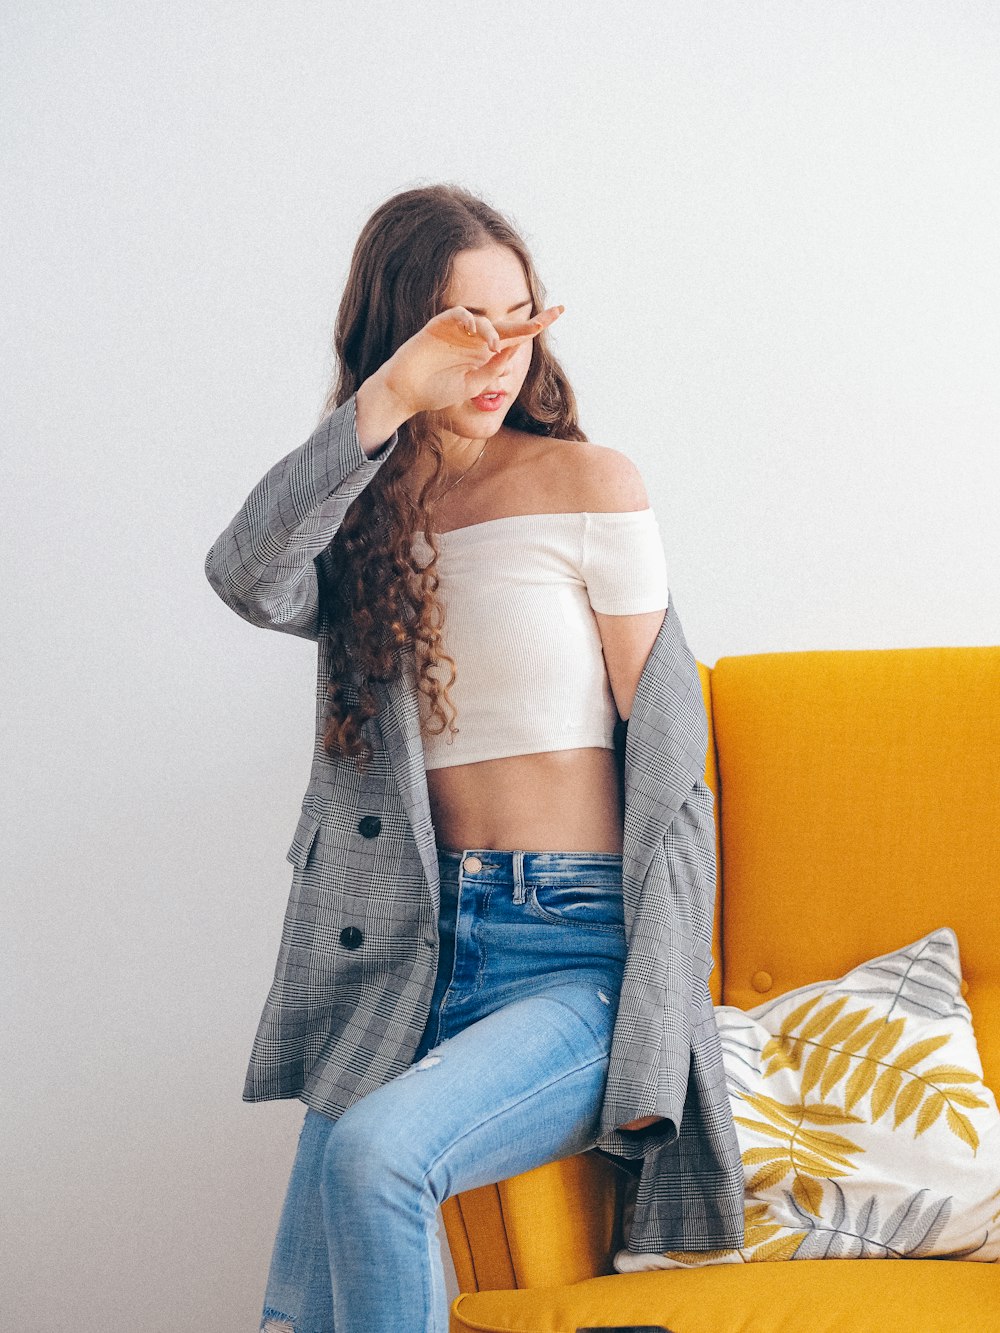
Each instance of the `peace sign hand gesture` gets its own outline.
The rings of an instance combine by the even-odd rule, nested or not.
[[[452,307],[433,317],[422,329],[401,345],[377,372],[400,405],[412,415],[422,411],[436,411],[460,404],[488,388],[519,346],[535,337],[562,314],[565,307],[557,304],[529,320],[504,319],[494,323],[484,316],[476,316],[462,306]]]

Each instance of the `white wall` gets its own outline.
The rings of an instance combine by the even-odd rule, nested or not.
[[[253,629],[222,606],[201,572],[206,551],[261,473],[312,432],[327,384],[331,327],[357,231],[385,196],[418,183],[462,180],[514,216],[532,244],[552,301],[567,307],[552,336],[577,391],[590,438],[625,450],[639,462],[663,530],[678,609],[698,659],[773,650],[998,643],[998,96],[1000,13],[992,0],[684,3],[578,4],[118,3],[6,5],[2,33],[5,341],[2,558],[8,574],[4,645],[4,1143],[3,1306],[28,1333],[256,1329],[273,1235],[304,1109],[299,1101],[243,1104],[242,1076],[272,970],[291,871],[284,857],[310,767],[315,656],[307,642]]]

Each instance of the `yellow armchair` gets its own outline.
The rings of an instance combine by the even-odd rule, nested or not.
[[[771,653],[721,658],[713,669],[699,665],[711,733],[706,778],[716,795],[719,883],[713,989],[715,1001],[748,1009],[798,986],[830,978],[944,925],[955,929],[987,1084],[1000,1089],[1000,919],[994,906],[1000,881],[1000,646]],[[573,1333],[582,1326],[664,1325],[681,1333],[915,1333],[1000,1333],[1000,1265],[946,1260],[801,1260],[616,1274],[611,1259],[622,1243],[621,1216],[625,1177],[609,1159],[588,1152],[446,1200],[441,1210],[460,1289],[451,1311],[451,1333]]]

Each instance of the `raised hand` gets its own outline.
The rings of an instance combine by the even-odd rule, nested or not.
[[[505,319],[494,323],[484,316],[476,316],[462,306],[452,307],[433,317],[422,329],[401,345],[377,373],[393,396],[410,415],[452,407],[476,396],[488,387],[519,346],[535,337],[562,314],[565,307],[557,304],[528,320]]]

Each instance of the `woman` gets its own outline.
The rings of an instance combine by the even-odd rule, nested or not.
[[[270,469],[209,553],[205,572],[223,600],[253,623],[316,639],[321,644],[315,772],[289,855],[296,868],[275,981],[256,1039],[244,1099],[297,1096],[308,1103],[272,1258],[260,1327],[303,1333],[424,1333],[449,1327],[436,1218],[445,1197],[596,1145],[628,944],[622,882],[623,774],[616,745],[669,602],[662,543],[639,472],[621,452],[586,442],[570,385],[543,338],[564,307],[547,307],[526,246],[506,218],[464,190],[444,185],[406,191],[380,205],[359,236],[335,331],[340,376],[313,438]],[[428,866],[423,811],[424,782],[437,864]],[[666,1118],[644,1114],[616,1127],[638,1132]],[[436,961],[430,982],[419,966],[427,953]],[[427,1012],[419,1042],[410,1020]]]

